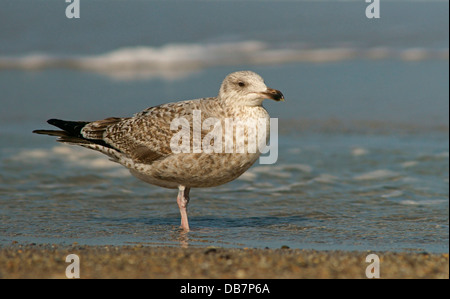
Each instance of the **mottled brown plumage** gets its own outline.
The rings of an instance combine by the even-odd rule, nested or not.
[[[222,83],[218,96],[214,97],[171,103],[149,108],[131,117],[125,118],[112,117],[92,122],[71,122],[53,119],[48,122],[60,128],[64,131],[37,130],[35,133],[58,136],[60,142],[75,144],[101,152],[107,155],[114,161],[127,167],[133,175],[146,182],[163,187],[179,189],[178,202],[182,219],[182,226],[185,231],[189,229],[186,210],[190,188],[211,187],[220,185],[234,180],[247,170],[260,156],[259,148],[256,152],[245,151],[241,153],[236,152],[236,142],[232,153],[225,153],[225,149],[218,153],[194,152],[195,141],[193,128],[197,126],[202,129],[199,135],[202,140],[212,130],[201,126],[204,120],[210,118],[216,119],[221,123],[223,143],[225,143],[225,119],[243,120],[252,119],[265,119],[269,124],[269,115],[262,105],[264,98],[270,98],[278,101],[284,99],[281,92],[268,88],[260,76],[250,71],[242,71],[229,74]],[[189,131],[190,153],[174,153],[171,146],[171,140],[175,133],[181,131],[180,126],[171,127],[172,122],[177,118],[186,120],[190,127]],[[244,133],[246,146],[248,142],[247,127]],[[194,113],[201,113],[201,119],[196,118]],[[267,139],[269,136],[269,125],[266,129]]]

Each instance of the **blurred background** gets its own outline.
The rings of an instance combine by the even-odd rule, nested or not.
[[[363,1],[209,1],[80,0],[80,19],[67,19],[65,12],[68,4],[62,0],[0,0],[0,189],[1,211],[0,244],[12,241],[108,243],[147,242],[151,244],[178,244],[178,212],[173,191],[146,185],[129,176],[126,171],[96,154],[73,147],[58,145],[51,138],[31,135],[33,129],[47,128],[46,119],[93,120],[114,116],[129,116],[148,107],[168,102],[216,95],[222,80],[230,72],[249,69],[261,74],[268,86],[283,91],[286,103],[265,102],[271,117],[279,118],[280,142],[279,163],[267,166],[257,165],[237,181],[215,189],[193,190],[192,195],[190,244],[273,247],[286,244],[292,247],[327,249],[375,249],[448,251],[449,5],[447,1],[381,1],[380,19],[367,19],[365,11],[368,4]]]

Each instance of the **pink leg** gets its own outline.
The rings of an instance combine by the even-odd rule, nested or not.
[[[188,217],[187,214],[187,206],[189,202],[189,194],[190,188],[185,187],[180,185],[179,188],[179,192],[177,197],[177,201],[179,208],[181,216],[181,228],[186,231],[189,231]]]

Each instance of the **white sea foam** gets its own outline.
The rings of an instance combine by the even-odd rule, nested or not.
[[[36,160],[45,159],[49,158],[49,152],[45,150],[39,149],[32,149],[30,150],[24,150],[18,153],[11,157],[10,158],[11,160],[16,161],[22,161],[31,162]]]
[[[403,195],[404,193],[400,190],[397,190],[381,195],[381,197],[386,198],[398,197]]]
[[[351,154],[354,156],[361,156],[366,155],[370,152],[366,149],[361,147],[356,147],[351,150]]]
[[[407,205],[436,205],[446,203],[448,203],[448,200],[440,199],[435,199],[431,200],[431,199],[429,200],[416,200],[418,201],[412,200],[404,200],[400,201],[400,204]]]
[[[62,145],[53,147],[51,153],[52,153],[65,161],[87,168],[94,169],[105,169],[120,168],[119,164],[114,163],[110,161],[103,154],[87,149],[78,147],[68,146],[64,146]]]
[[[247,181],[251,182],[256,180],[257,176],[258,175],[254,173],[250,170],[246,172],[241,175],[238,179],[240,180]]]
[[[401,166],[405,168],[416,166],[419,163],[416,161],[406,161],[402,163],[401,162]]]
[[[436,157],[441,158],[449,158],[449,153],[450,152],[447,151],[443,152],[436,154]]]
[[[140,46],[119,48],[103,54],[95,55],[60,55],[41,53],[32,53],[22,56],[0,56],[0,69],[18,69],[29,70],[53,68],[66,68],[97,72],[117,79],[126,80],[158,77],[166,79],[175,79],[183,77],[204,68],[231,65],[268,65],[298,62],[321,63],[357,59],[377,60],[382,59],[395,59],[409,61],[416,61],[432,59],[449,60],[449,49],[438,50],[421,48],[399,49],[394,49],[383,47],[370,48],[348,47],[320,48],[307,48],[300,44],[289,44],[282,47],[259,41],[242,41],[237,42],[216,43],[168,44],[161,47]]]
[[[283,179],[284,178],[289,178],[293,176],[293,172],[297,172],[312,173],[312,167],[308,165],[304,164],[278,164],[280,165],[262,166],[256,166],[252,168],[240,176],[239,179],[245,181],[255,181],[259,175],[263,174],[274,177]]]
[[[333,175],[329,174],[324,173],[326,174],[321,174],[317,177],[314,178],[313,181],[321,183],[329,184],[331,183],[335,183],[338,179],[339,178]]]
[[[373,180],[388,179],[393,178],[399,176],[399,174],[390,170],[382,169],[381,170],[377,170],[365,173],[355,176],[354,177],[355,180]]]
[[[14,155],[10,159],[15,161],[32,162],[39,161],[41,162],[46,160],[55,159],[61,160],[68,163],[91,169],[116,169],[122,167],[118,164],[110,161],[103,154],[90,150],[79,147],[66,146],[62,145],[58,145],[49,150],[37,149],[24,150]]]
[[[266,166],[257,166],[251,169],[250,171],[255,174],[264,174],[280,178],[288,178],[293,176],[293,172],[297,172],[312,173],[312,167],[305,164],[295,163],[292,164],[282,164]]]

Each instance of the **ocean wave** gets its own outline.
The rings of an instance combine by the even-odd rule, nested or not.
[[[358,181],[375,180],[391,179],[399,176],[400,175],[396,172],[390,170],[384,169],[379,169],[381,170],[376,170],[361,174],[354,176],[353,179]]]
[[[283,45],[283,47],[259,41],[242,41],[240,42],[212,43],[201,44],[197,43],[187,44],[170,44],[160,47],[141,46],[120,48],[103,54],[95,55],[62,55],[39,53],[35,53],[19,56],[0,56],[0,70],[14,69],[27,70],[39,70],[56,68],[89,71],[106,75],[119,80],[146,79],[152,78],[175,79],[181,78],[199,70],[210,67],[248,65],[271,65],[291,63],[295,62],[322,63],[358,59],[376,60],[389,59],[394,59],[406,61],[419,61],[432,59],[449,60],[449,49],[434,49],[416,48],[398,49],[383,47],[365,48],[351,47],[313,48],[298,44]]]
[[[431,199],[429,200],[404,200],[400,201],[400,204],[405,205],[433,205],[448,204],[448,200],[446,199]]]
[[[70,164],[85,168],[97,170],[116,170],[122,168],[119,164],[109,161],[104,155],[94,151],[82,148],[62,145],[58,145],[48,149],[29,149],[23,150],[11,156],[9,159],[13,161],[17,161],[29,163],[42,163],[52,159],[60,160]],[[120,173],[118,172],[113,175],[117,175]]]

